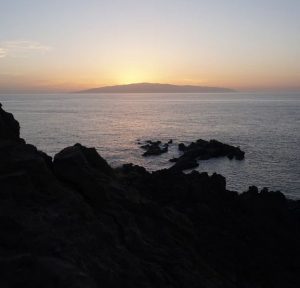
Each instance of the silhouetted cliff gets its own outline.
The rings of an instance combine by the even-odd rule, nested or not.
[[[0,107],[0,280],[0,287],[90,287],[214,287],[218,288],[263,287],[299,287],[300,227],[300,202],[289,200],[280,192],[259,191],[253,185],[247,192],[240,194],[226,190],[226,179],[222,175],[193,172],[188,174],[172,169],[149,173],[144,168],[128,164],[113,170],[94,148],[87,148],[79,144],[64,149],[52,159],[44,153],[19,138],[19,126],[17,121]]]

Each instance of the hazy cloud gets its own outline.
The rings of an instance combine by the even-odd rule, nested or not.
[[[0,47],[0,58],[4,58],[7,54],[7,53],[6,49]]]
[[[51,48],[50,46],[47,46],[35,41],[16,40],[14,41],[8,41],[0,42],[0,58],[9,57],[26,57],[27,53],[37,51],[35,52],[43,53],[47,52],[52,49]]]

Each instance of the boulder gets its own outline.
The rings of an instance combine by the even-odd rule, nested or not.
[[[76,145],[64,149],[54,156],[53,166],[56,174],[63,181],[68,183],[80,191],[85,198],[93,205],[102,205],[107,198],[107,187],[114,174],[113,170],[103,158],[98,154],[94,148],[87,148],[79,144],[74,144]]]

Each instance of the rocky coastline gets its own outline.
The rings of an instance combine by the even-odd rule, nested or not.
[[[11,114],[3,110],[0,103],[0,287],[72,287],[76,288],[117,287],[172,287],[239,288],[300,287],[300,201],[287,199],[280,191],[259,190],[254,185],[242,193],[226,190],[226,179],[221,175],[196,172],[183,173],[181,167],[149,172],[142,167],[130,164],[114,169],[95,150],[78,144],[64,149],[52,158],[20,137],[20,125]],[[219,143],[200,142],[188,147],[181,145],[186,159],[222,155],[241,160],[245,155],[237,148],[224,155]],[[220,147],[219,153],[206,155],[198,149],[202,145]],[[173,167],[180,164],[180,158]]]

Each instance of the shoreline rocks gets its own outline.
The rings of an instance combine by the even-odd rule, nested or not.
[[[147,140],[145,144],[141,146],[141,148],[147,151],[143,153],[143,156],[147,157],[148,156],[155,156],[163,154],[168,152],[168,147],[170,143],[169,144],[170,140],[168,143],[161,144],[163,143],[161,141],[157,141]]]
[[[170,168],[182,171],[185,170],[196,168],[199,166],[198,161],[212,159],[210,158],[226,157],[231,160],[233,159],[240,160],[244,159],[245,152],[238,147],[222,143],[216,140],[212,140],[208,141],[202,139],[198,139],[198,140],[187,145],[183,143],[178,143],[178,151],[184,153],[178,157],[175,157],[169,160],[169,162],[176,163]],[[139,139],[137,143],[138,143],[142,149],[147,150],[141,155],[145,157],[150,156],[157,156],[168,152],[169,145],[173,144],[173,140],[171,138],[168,142],[164,143],[157,141],[147,140],[144,145]]]
[[[88,288],[159,287],[191,287],[238,288],[243,287],[260,288],[299,287],[300,229],[300,201],[289,200],[280,192],[257,189],[253,186],[241,194],[226,189],[226,180],[222,175],[193,172],[186,174],[176,169],[165,169],[151,173],[142,167],[130,163],[114,170],[95,150],[78,144],[64,149],[52,158],[19,138],[19,127],[16,120],[1,109],[0,118],[0,287]]]

